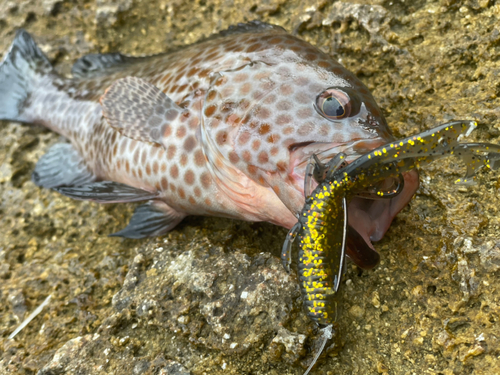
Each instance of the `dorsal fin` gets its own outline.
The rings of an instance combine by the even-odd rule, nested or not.
[[[76,61],[73,66],[71,72],[73,77],[83,79],[106,75],[123,69],[148,57],[136,57],[124,55],[120,53],[108,53],[106,54],[91,54],[83,56]]]
[[[153,85],[142,79],[135,77],[128,77],[118,80],[109,88],[105,92],[100,101],[103,109],[103,115],[107,120],[109,125],[125,136],[140,141],[154,143],[162,146],[162,139],[168,128],[185,110],[180,107],[159,89]]]
[[[158,55],[144,56],[137,57],[124,55],[120,53],[107,53],[105,54],[90,54],[83,56],[76,61],[73,66],[71,72],[74,78],[86,79],[105,75],[122,70],[133,64]],[[236,25],[232,25],[216,34],[212,35],[207,38],[203,38],[195,43],[196,44],[210,40],[235,34],[264,32],[272,30],[275,31],[286,32],[286,30],[279,26],[270,24],[256,20],[245,23],[239,23]],[[182,47],[171,49],[168,53],[184,48],[189,46],[182,46]]]
[[[256,20],[245,23],[237,23],[239,24],[229,26],[228,29],[219,32],[217,36],[225,36],[235,34],[237,34],[263,32],[271,30],[281,31],[286,32],[286,30],[280,26],[275,25]]]

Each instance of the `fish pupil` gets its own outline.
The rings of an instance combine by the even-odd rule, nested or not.
[[[344,116],[345,112],[344,108],[339,101],[339,100],[332,96],[326,98],[323,104],[323,112],[324,112],[326,116],[333,117],[340,117]]]

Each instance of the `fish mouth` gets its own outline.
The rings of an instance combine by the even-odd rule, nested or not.
[[[372,244],[383,238],[394,218],[409,202],[419,187],[419,175],[415,169],[402,174],[404,186],[401,192],[392,198],[380,199],[373,199],[357,196],[349,202],[348,209],[347,256],[362,269],[371,269],[378,264],[380,257]],[[361,155],[388,142],[381,138],[370,140],[359,140],[344,144],[306,142],[290,146],[291,153],[290,176],[297,190],[304,193],[304,179],[305,169],[312,154],[316,154],[324,164],[340,152],[345,152],[349,163]],[[381,182],[379,186],[389,186],[395,182],[388,179]],[[313,188],[317,185],[314,181]]]
[[[379,256],[372,243],[381,240],[387,231],[396,215],[409,203],[419,186],[419,175],[417,170],[412,170],[403,174],[404,184],[403,190],[395,197],[388,199],[380,199],[376,200],[359,197],[354,197],[350,202],[348,206],[348,219],[347,254],[360,268],[367,269],[371,269],[377,265],[379,261]]]

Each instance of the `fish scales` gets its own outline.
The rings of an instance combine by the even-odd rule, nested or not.
[[[187,215],[212,215],[255,221],[266,221],[290,228],[304,203],[303,180],[308,158],[313,152],[325,161],[342,150],[354,157],[392,139],[384,117],[367,88],[351,73],[322,51],[276,26],[254,22],[237,26],[209,39],[167,54],[135,58],[116,53],[84,56],[74,64],[71,78],[62,77],[55,71],[27,33],[20,31],[0,67],[0,79],[4,83],[0,98],[8,101],[9,107],[0,105],[0,118],[44,125],[67,138],[71,144],[67,148],[51,149],[35,167],[34,179],[39,185],[53,188],[71,197],[106,202],[147,201],[122,236],[135,238],[166,233]],[[417,182],[410,187],[407,199],[392,206],[403,207],[416,189]],[[137,192],[139,198],[130,197],[131,191],[125,185],[148,193]],[[63,163],[59,160],[64,153],[73,156]],[[148,219],[155,223],[151,229],[147,228]],[[141,228],[134,231],[132,224]]]

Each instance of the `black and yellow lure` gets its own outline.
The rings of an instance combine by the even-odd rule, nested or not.
[[[456,121],[448,123],[407,138],[386,144],[360,157],[347,165],[344,154],[340,153],[325,166],[321,164],[317,158],[313,157],[306,171],[305,186],[306,202],[298,217],[298,222],[289,232],[283,246],[282,262],[288,273],[290,269],[292,244],[298,236],[299,253],[298,258],[298,271],[304,303],[308,316],[323,330],[325,341],[332,336],[333,325],[337,320],[339,308],[339,289],[344,263],[347,232],[347,204],[352,196],[372,194],[380,198],[392,198],[402,190],[402,173],[428,164],[435,160],[452,155],[459,157],[465,162],[467,169],[465,177],[455,180],[456,184],[474,184],[476,171],[485,166],[494,169],[500,166],[500,145],[477,143],[459,143],[463,138],[468,137],[477,126],[475,122]],[[400,182],[395,189],[385,192],[377,189],[378,184],[390,177]],[[319,184],[310,195],[311,177],[315,179]]]

